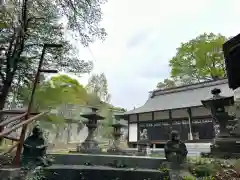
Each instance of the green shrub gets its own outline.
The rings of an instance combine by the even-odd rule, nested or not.
[[[194,176],[199,177],[204,177],[211,176],[216,174],[216,169],[215,171],[214,167],[209,165],[210,166],[202,165],[198,165],[194,166],[191,170],[191,172]]]

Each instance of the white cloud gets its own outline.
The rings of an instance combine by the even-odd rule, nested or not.
[[[93,72],[104,72],[108,78],[110,92],[112,95],[112,104],[130,109],[134,106],[139,106],[143,104],[148,97],[148,91],[152,90],[158,82],[169,76],[168,60],[175,54],[176,49],[181,43],[195,37],[201,33],[208,32],[221,33],[227,36],[233,36],[239,33],[239,21],[240,15],[238,9],[240,2],[236,0],[230,0],[226,1],[220,0],[214,0],[210,1],[204,0],[180,0],[182,1],[170,0],[166,1],[160,0],[138,1],[140,0],[111,0],[103,6],[104,18],[102,24],[106,29],[108,33],[106,41],[102,43],[96,42],[90,46],[92,53],[87,48],[79,48],[81,58],[90,59],[94,59],[95,66]]]

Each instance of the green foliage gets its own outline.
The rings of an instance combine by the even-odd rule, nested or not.
[[[99,123],[101,123],[101,125],[99,129],[100,136],[104,138],[111,138],[113,129],[111,126],[115,121],[114,117],[114,112],[125,112],[126,110],[122,108],[118,107],[115,107],[109,103],[111,95],[109,94],[108,89],[108,84],[107,79],[104,73],[100,73],[102,74],[93,74],[90,78],[86,87],[86,89],[88,93],[88,99],[87,103],[88,105],[97,107],[100,109],[100,113],[105,119]]]
[[[56,76],[47,81],[41,82],[37,88],[36,91],[34,98],[34,103],[33,107],[37,110],[41,110],[48,109],[49,107],[53,108],[62,104],[83,104],[86,102],[87,98],[86,99],[87,93],[83,86],[79,84],[77,80],[71,78],[65,75],[59,75],[61,76]],[[22,87],[19,92],[19,98],[23,104],[27,105],[29,101],[31,93],[32,88],[27,86],[26,87]]]
[[[220,180],[231,179],[240,178],[239,160],[235,160],[231,159],[227,160],[219,159],[197,158],[193,159],[194,158],[189,158],[188,161],[189,167],[189,171],[196,177],[200,177],[204,179]]]
[[[108,85],[106,77],[104,73],[100,73],[102,74],[93,74],[90,78],[86,87],[87,91],[92,94],[96,94],[100,99],[101,101],[105,102],[109,102],[110,100],[110,94],[108,92]]]
[[[42,44],[47,43],[61,44],[65,47],[61,49],[52,48],[47,50],[44,59],[43,68],[48,68],[77,73],[89,72],[92,68],[92,62],[78,59],[79,55],[77,49],[69,40],[70,38],[66,39],[65,33],[71,34],[71,39],[75,39],[79,41],[85,46],[93,42],[97,39],[104,39],[106,35],[105,30],[99,26],[99,24],[102,18],[101,5],[106,1],[102,0],[84,1],[80,0],[73,3],[71,0],[62,1],[32,0],[33,1],[25,0],[21,1],[13,0],[8,0],[7,8],[3,8],[0,14],[1,21],[5,24],[0,31],[0,53],[2,54],[0,64],[0,83],[3,88],[1,88],[0,99],[0,110],[3,106],[11,86],[15,87],[20,85],[32,83],[40,56],[42,49]]]
[[[182,83],[182,84],[186,84],[204,81],[209,80],[215,80],[226,76],[225,69],[224,58],[222,48],[223,43],[228,39],[220,34],[214,35],[216,34],[210,33],[211,34],[204,33],[186,43],[182,43],[178,49],[176,55],[171,59],[169,64],[171,68],[171,74],[172,78]]]
[[[163,172],[169,172],[169,169],[165,166],[161,165],[160,167],[160,171]]]
[[[87,93],[83,86],[79,84],[78,80],[73,79],[68,76],[64,75],[58,75],[60,76],[55,76],[50,79],[51,80],[41,82],[36,90],[36,92],[34,96],[33,107],[34,111],[43,111],[49,109],[58,109],[60,105],[67,104],[86,104],[87,98]],[[26,106],[28,105],[31,93],[31,87],[22,87],[19,92],[19,100]],[[51,114],[51,113],[41,118],[48,122],[50,122],[60,124],[64,122],[64,117],[58,114]],[[49,126],[49,123],[44,124]]]
[[[113,113],[109,108],[107,104],[105,104],[101,109],[101,115],[105,118],[103,122],[100,122],[102,126],[102,128],[100,130],[100,135],[104,138],[112,138],[112,136],[113,128],[111,126],[114,122]]]
[[[164,81],[162,82],[158,82],[157,87],[159,89],[171,88],[176,87],[175,81],[171,79],[164,79]]]
[[[211,176],[206,177],[200,178],[203,180],[215,180],[215,178]],[[197,178],[191,177],[187,177],[187,176],[182,179],[184,180],[197,180]]]
[[[216,169],[215,171],[214,167],[209,164],[208,166],[204,165],[195,165],[191,170],[191,172],[194,176],[199,177],[207,177],[213,175],[217,174],[216,173]]]

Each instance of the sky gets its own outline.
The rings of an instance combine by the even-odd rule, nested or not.
[[[95,42],[88,48],[79,47],[81,59],[86,59],[93,60],[94,64],[94,69],[92,73],[99,73],[104,72],[107,78],[109,87],[109,92],[111,95],[111,103],[116,106],[127,108],[129,110],[142,105],[146,102],[150,91],[154,89],[158,82],[170,76],[170,69],[168,65],[169,60],[175,55],[177,47],[182,43],[194,38],[202,33],[207,32],[220,33],[228,37],[237,35],[240,31],[240,15],[239,10],[240,4],[240,0],[179,0],[150,0],[146,1],[140,0],[109,0],[102,8],[104,16],[101,24],[106,30],[108,34],[107,39],[103,42]],[[88,75],[79,79],[80,83],[87,84]]]

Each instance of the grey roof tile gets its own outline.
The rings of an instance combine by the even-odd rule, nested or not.
[[[144,112],[159,111],[171,109],[186,108],[188,107],[201,106],[201,100],[204,100],[209,98],[212,97],[211,92],[212,89],[217,88],[221,89],[222,93],[220,94],[223,96],[233,96],[233,92],[228,86],[227,78],[222,80],[208,82],[185,86],[174,88],[163,90],[156,90],[152,92],[153,96],[148,99],[144,105],[138,108],[129,111],[123,114],[125,114],[125,115],[129,114],[142,113]]]

